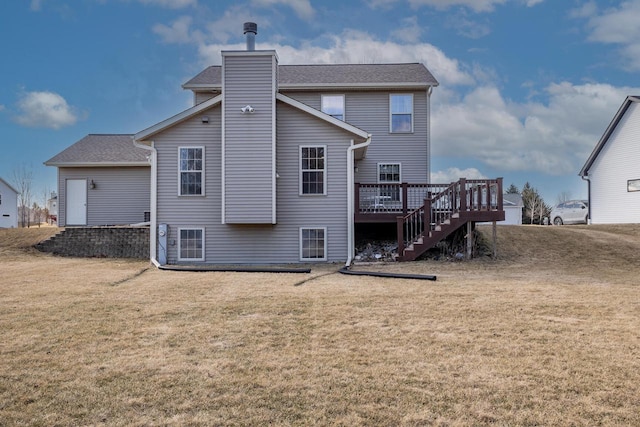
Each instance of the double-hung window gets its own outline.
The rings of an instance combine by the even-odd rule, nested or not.
[[[378,184],[401,184],[401,163],[378,163]],[[386,198],[387,200],[396,202],[400,200],[400,185],[387,185],[389,186],[382,185],[380,188],[380,196]]]
[[[300,228],[300,259],[303,261],[325,261],[327,258],[327,240],[326,238],[327,230],[324,226],[320,228]]]
[[[335,118],[344,121],[345,119],[345,99],[344,95],[321,95],[321,111],[325,113],[330,115]]]
[[[390,94],[390,133],[409,133],[413,132],[413,94]]]
[[[300,146],[300,195],[326,195],[326,146]]]
[[[200,261],[204,261],[204,228],[191,228],[189,229],[183,228],[178,229],[179,239],[178,256],[179,260]]]
[[[179,147],[179,195],[204,195],[204,147]]]

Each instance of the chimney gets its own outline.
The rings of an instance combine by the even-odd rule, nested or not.
[[[245,22],[244,25],[244,33],[246,36],[246,41],[247,51],[255,51],[255,37],[257,33],[257,24],[252,22]]]

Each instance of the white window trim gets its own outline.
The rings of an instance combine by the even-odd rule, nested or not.
[[[205,237],[205,227],[179,227],[178,230],[177,240],[178,242],[178,250],[177,255],[178,261],[205,261],[206,246],[205,245],[206,240]],[[202,258],[181,258],[181,230],[202,230]]]
[[[328,164],[328,151],[326,145],[300,145],[299,148],[298,164],[299,176],[299,196],[310,197],[327,196],[327,186]],[[323,193],[317,193],[309,194],[303,193],[303,179],[302,158],[302,154],[303,148],[323,148],[324,150],[323,189]]]
[[[346,122],[346,99],[345,94],[333,94],[329,93],[327,94],[322,94],[321,97],[321,111],[326,114],[331,115],[331,114],[325,112],[324,109],[324,98],[327,97],[336,97],[338,96],[342,98],[342,103],[343,119],[337,119]]]
[[[378,162],[377,165],[377,171],[376,169],[377,177],[377,182],[378,184],[385,183],[398,184],[402,183],[402,163],[400,162]],[[397,181],[381,181],[380,178],[380,167],[384,165],[398,165],[399,167],[399,180]]]
[[[407,134],[414,133],[414,98],[413,93],[390,93],[389,96],[389,132],[395,134]],[[392,96],[411,96],[411,131],[393,131],[392,122],[393,113],[392,108]],[[400,114],[402,113],[397,113]]]
[[[305,227],[299,227],[299,251],[300,261],[314,262],[327,261],[327,254],[328,240],[327,227],[313,226],[309,226]],[[322,258],[303,258],[303,239],[302,241],[303,234],[303,230],[323,230],[324,234],[324,245],[323,249],[324,257]]]
[[[205,188],[206,152],[204,146],[178,146],[177,169],[177,178],[178,196],[183,197],[201,197],[205,196]],[[181,160],[180,153],[182,149],[201,149],[202,151],[201,190],[201,194],[181,194],[182,187],[181,182]]]

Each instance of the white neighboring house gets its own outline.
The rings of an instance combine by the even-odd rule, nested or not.
[[[18,224],[18,205],[17,200],[19,192],[8,183],[0,177],[0,228],[17,228]]]
[[[55,191],[51,193],[51,198],[47,200],[47,206],[48,216],[47,220],[50,225],[57,223],[58,209],[58,199],[57,194]]]
[[[589,215],[591,224],[640,223],[640,96],[628,96],[623,103],[592,152],[579,174],[584,179],[589,181]]]

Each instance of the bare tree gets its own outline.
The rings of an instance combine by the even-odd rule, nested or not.
[[[22,164],[13,170],[12,177],[12,181],[19,193],[18,199],[19,205],[19,216],[22,227],[29,227],[30,223],[30,207],[32,196],[32,187],[33,173],[31,168],[27,168],[24,164]]]
[[[538,192],[536,188],[532,187],[527,181],[524,186],[522,192],[522,196],[524,207],[524,214],[530,224],[543,224],[544,218],[549,215],[550,209]]]
[[[557,195],[557,204],[563,203],[572,199],[572,196],[570,191],[564,191]]]

